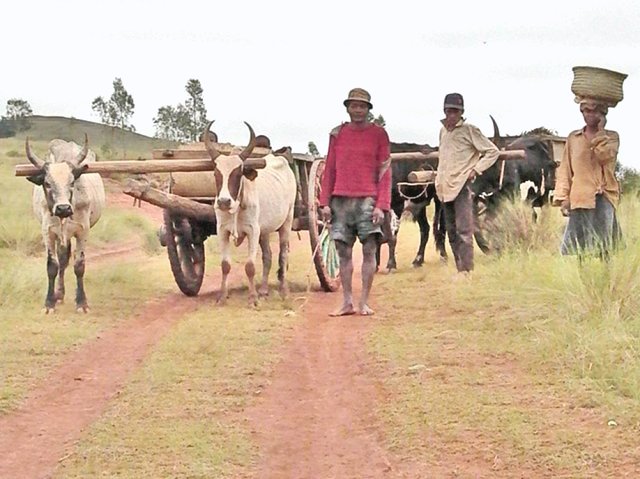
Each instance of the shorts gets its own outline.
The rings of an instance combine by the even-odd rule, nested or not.
[[[356,236],[363,244],[371,234],[376,234],[379,242],[382,238],[382,230],[381,225],[377,225],[373,223],[372,218],[373,211],[375,207],[375,198],[371,197],[332,197],[330,204],[332,214],[331,227],[331,238],[352,245],[355,243]]]

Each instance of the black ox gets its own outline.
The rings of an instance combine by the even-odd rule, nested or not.
[[[418,267],[423,265],[426,245],[429,238],[430,226],[426,210],[433,200],[435,207],[433,222],[433,234],[437,251],[442,259],[446,261],[444,217],[440,202],[436,195],[434,184],[422,185],[407,184],[409,172],[419,170],[436,170],[438,161],[423,161],[401,160],[391,162],[392,180],[391,203],[391,213],[399,220],[406,209],[410,212],[414,220],[418,223],[420,232],[420,240],[418,249],[412,265]],[[389,251],[389,255],[386,269],[390,271],[398,268],[395,253],[398,232],[397,228],[392,231],[387,223],[386,234]],[[438,150],[429,146],[412,143],[395,143],[391,142],[391,153],[412,152],[428,152]],[[380,248],[379,246],[376,257],[378,267],[380,263]]]
[[[555,187],[555,170],[557,166],[552,156],[552,146],[541,137],[536,135],[515,137],[501,137],[496,121],[491,117],[494,127],[494,135],[492,140],[500,149],[525,151],[525,158],[521,160],[499,160],[475,180],[471,186],[474,196],[474,209],[477,219],[483,215],[493,216],[498,214],[498,205],[503,198],[511,199],[520,197],[533,207],[538,207],[548,203],[550,195]],[[402,185],[408,182],[409,172],[417,170],[436,170],[438,161],[404,161],[392,161],[392,186],[391,209],[398,219],[406,209],[410,210],[420,229],[420,240],[418,249],[412,265],[418,267],[423,265],[425,248],[429,238],[430,225],[426,213],[426,208],[433,200],[435,208],[433,220],[433,234],[436,248],[442,261],[446,261],[444,216],[440,202],[436,195],[434,185]],[[412,143],[391,143],[391,153],[423,151],[427,152],[438,150],[429,146]],[[395,254],[398,231],[392,232],[388,228],[387,235],[389,249],[388,270],[397,269]],[[474,235],[478,245],[483,252],[490,253],[490,248],[481,231],[477,227]],[[377,264],[380,264],[380,247],[377,254]],[[520,189],[526,185],[524,193]]]

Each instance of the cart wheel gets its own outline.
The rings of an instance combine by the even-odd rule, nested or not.
[[[191,224],[188,218],[172,215],[166,208],[163,213],[164,218],[166,247],[173,276],[180,290],[187,296],[197,296],[203,281],[205,266],[204,242],[193,242]]]
[[[319,204],[318,200],[321,189],[321,180],[325,165],[325,160],[317,160],[313,162],[310,170],[308,187],[309,227],[309,233],[314,265],[323,290],[327,292],[332,292],[337,291],[340,285],[339,276],[339,259],[334,243],[329,234],[329,228],[325,228],[319,216],[318,208]]]

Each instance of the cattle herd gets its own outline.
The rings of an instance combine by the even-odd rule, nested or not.
[[[227,278],[231,268],[230,255],[231,239],[238,247],[246,238],[249,251],[245,269],[249,284],[249,303],[255,305],[259,296],[268,294],[268,276],[271,266],[270,233],[278,232],[279,237],[278,282],[281,295],[287,295],[286,271],[288,263],[289,237],[292,225],[297,188],[296,179],[286,157],[270,154],[262,158],[249,158],[257,140],[249,124],[250,140],[248,146],[225,155],[219,152],[209,131],[210,123],[201,138],[213,163],[217,195],[214,203],[218,236],[220,241],[222,280],[218,301],[224,302],[228,294]],[[44,160],[37,157],[26,140],[26,156],[39,172],[27,178],[35,184],[33,192],[33,209],[40,223],[46,251],[48,283],[44,312],[52,312],[65,295],[64,276],[66,268],[73,257],[77,283],[75,303],[78,312],[87,312],[88,304],[84,288],[85,248],[90,228],[98,221],[105,204],[104,186],[98,173],[85,173],[88,164],[97,159],[89,148],[86,136],[84,146],[58,139],[51,141]],[[501,137],[494,120],[494,143],[501,149],[518,149],[526,151],[523,160],[499,160],[472,183],[475,215],[494,215],[500,199],[520,196],[533,207],[539,207],[548,202],[555,183],[555,162],[549,145],[539,136]],[[417,169],[436,170],[438,160],[427,160],[418,164],[414,161],[392,161],[392,195],[389,222],[400,217],[408,209],[420,227],[420,242],[412,264],[416,267],[423,265],[426,245],[432,228],[436,248],[442,260],[446,261],[444,217],[433,183],[409,184],[409,173]],[[389,250],[387,270],[397,269],[395,253],[398,229],[387,227],[386,234]],[[437,150],[427,145],[408,143],[391,143],[391,153],[414,151],[428,152]],[[262,252],[263,274],[259,288],[254,287],[255,267],[259,245]],[[489,245],[478,231],[476,238],[479,247],[486,253]],[[426,208],[432,203],[436,206],[431,229]]]

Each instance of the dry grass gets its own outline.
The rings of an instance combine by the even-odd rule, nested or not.
[[[456,281],[453,267],[439,265],[432,251],[423,270],[413,271],[405,267],[399,273],[381,279],[376,287],[385,300],[380,319],[368,343],[393,398],[379,409],[388,429],[388,442],[395,451],[411,460],[459,463],[469,460],[493,477],[509,477],[517,471],[571,477],[603,477],[616,471],[616,464],[640,459],[632,444],[640,426],[640,360],[636,351],[640,336],[637,300],[638,296],[640,255],[635,228],[638,221],[636,204],[624,205],[620,213],[622,225],[631,225],[626,234],[628,248],[616,253],[609,264],[594,260],[580,266],[574,258],[562,258],[556,253],[561,229],[552,234],[536,231],[536,224],[523,236],[523,221],[504,220],[503,227],[513,226],[513,231],[503,231],[501,257],[478,256],[472,281]],[[403,226],[400,265],[409,265],[417,239],[411,225]],[[542,221],[543,225],[562,223],[560,216]],[[610,419],[615,420],[616,427],[606,426]],[[549,210],[547,215],[557,215],[557,210]],[[537,243],[546,234],[547,243]]]

